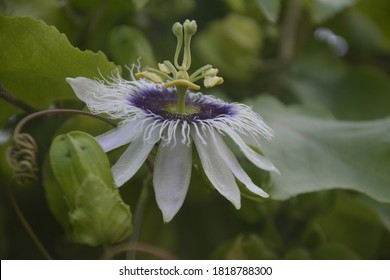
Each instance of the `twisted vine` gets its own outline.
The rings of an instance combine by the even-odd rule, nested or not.
[[[38,151],[38,147],[34,139],[29,133],[21,132],[25,124],[35,118],[46,115],[56,113],[62,113],[82,115],[98,119],[114,127],[117,125],[115,123],[103,117],[87,112],[78,110],[66,109],[50,109],[33,113],[21,120],[16,127],[12,139],[12,145],[7,152],[7,161],[13,169],[15,173],[14,178],[18,184],[22,184],[28,181],[35,181],[39,179],[39,169],[37,161]]]
[[[33,137],[27,133],[20,133],[14,135],[12,139],[12,145],[7,151],[7,160],[13,169],[15,173],[14,177],[18,184],[22,184],[28,181],[34,181],[38,180],[38,173],[39,169],[37,165],[37,160],[38,148],[36,143]]]

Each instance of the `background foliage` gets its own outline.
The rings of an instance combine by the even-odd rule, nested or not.
[[[139,200],[145,201],[142,222],[134,218],[135,228],[132,235],[139,235],[140,246],[136,258],[231,259],[390,259],[390,253],[390,28],[390,1],[341,0],[337,1],[303,0],[111,0],[0,0],[0,109],[0,257],[15,259],[38,259],[44,257],[22,225],[13,205],[15,199],[35,233],[51,256],[60,259],[101,258],[104,252],[113,258],[135,257],[130,253],[124,253],[128,242],[116,243],[106,251],[78,231],[73,237],[66,221],[62,221],[46,197],[54,194],[48,191],[55,180],[47,164],[48,150],[55,136],[70,131],[79,130],[96,135],[111,128],[99,121],[81,116],[74,117],[53,115],[31,121],[26,129],[37,140],[39,151],[38,165],[42,168],[38,182],[15,185],[11,180],[13,173],[6,160],[6,151],[10,144],[10,137],[17,123],[33,111],[51,108],[83,108],[64,79],[77,76],[96,77],[110,74],[113,69],[135,63],[140,56],[142,65],[155,67],[155,63],[172,57],[176,43],[170,29],[174,22],[194,18],[198,24],[198,33],[194,38],[194,67],[209,63],[218,68],[226,81],[221,87],[205,92],[228,100],[250,104],[276,132],[275,141],[264,143],[262,151],[281,171],[280,176],[261,172],[243,159],[242,164],[256,183],[263,186],[271,195],[270,199],[259,201],[243,192],[242,210],[237,211],[205,182],[200,171],[195,166],[188,196],[183,207],[171,223],[165,225],[154,200],[148,168],[144,166],[132,180],[120,189],[120,195],[135,214]],[[98,217],[87,217],[78,207],[71,216],[76,230],[85,227],[91,231],[107,230],[93,227],[102,219],[110,220],[114,229],[131,216],[125,205],[115,204],[119,195],[93,173],[86,181],[95,183],[78,182],[82,191],[75,201],[85,200],[85,192],[93,195],[93,200],[83,206],[89,209],[102,192],[107,199]],[[123,215],[114,220],[107,210],[119,207]],[[110,161],[115,161],[121,150],[109,154]],[[84,238],[91,246],[76,243]],[[131,225],[117,230],[129,232]],[[149,193],[141,192],[145,187]]]

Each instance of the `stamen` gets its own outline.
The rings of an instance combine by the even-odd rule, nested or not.
[[[162,63],[169,69],[169,70],[173,75],[175,78],[177,75],[177,71],[173,64],[170,61],[166,60]]]
[[[224,80],[223,79],[223,78],[216,76],[212,77],[206,77],[204,80],[204,86],[207,88],[213,87],[213,86],[222,84]]]
[[[177,41],[176,50],[174,56],[174,64],[167,60],[157,65],[159,69],[148,68],[144,71],[137,73],[135,76],[139,78],[145,78],[155,83],[163,84],[164,88],[175,87],[178,94],[176,109],[176,114],[185,114],[186,110],[186,106],[185,102],[187,94],[189,88],[196,91],[200,90],[200,86],[196,85],[195,82],[201,79],[204,79],[204,84],[207,88],[215,86],[223,83],[223,79],[217,76],[218,70],[210,65],[206,65],[197,70],[191,75],[187,74],[191,64],[191,50],[190,46],[192,37],[197,31],[197,25],[195,21],[186,20],[182,25],[178,21],[173,25],[172,30],[173,34],[177,37]],[[183,56],[181,65],[179,65],[179,57],[183,47],[184,44]]]
[[[199,77],[200,74],[212,68],[212,65],[208,64],[209,65],[206,65],[200,68],[194,72],[190,75],[190,80],[194,82],[200,79],[202,77]]]

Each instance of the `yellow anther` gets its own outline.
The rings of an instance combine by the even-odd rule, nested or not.
[[[222,84],[224,82],[223,78],[216,76],[212,77],[206,77],[204,80],[204,85],[207,89],[208,88],[218,85]]]
[[[135,74],[136,77],[139,78],[145,78],[151,80],[153,82],[157,83],[161,83],[163,82],[162,78],[158,75],[157,74],[146,71],[142,71]]]
[[[162,63],[158,63],[159,70],[162,72],[167,74],[171,74],[171,72],[169,68],[164,64]]]

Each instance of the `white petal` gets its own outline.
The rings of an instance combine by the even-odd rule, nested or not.
[[[130,142],[134,140],[139,134],[139,132],[135,130],[138,122],[134,122],[125,123],[120,125],[116,128],[96,137],[97,140],[102,147],[105,152],[107,152],[117,148]]]
[[[97,88],[99,88],[100,84],[98,81],[90,79],[83,77],[78,77],[76,78],[67,78],[65,79],[71,86],[73,90],[76,94],[78,98],[87,103],[91,102],[94,97],[96,96]]]
[[[238,145],[240,149],[249,160],[254,164],[260,168],[269,171],[273,171],[277,173],[279,173],[278,169],[276,168],[270,160],[263,156],[257,153],[248,146],[247,145],[237,133],[232,129],[227,129],[223,131],[230,136],[234,142]]]
[[[66,78],[66,81],[69,83],[79,99],[86,103],[91,112],[97,114],[104,113],[108,114],[113,118],[123,118],[127,116],[132,108],[129,104],[128,99],[131,94],[134,90],[134,86],[123,84],[119,84],[107,85],[95,80],[82,77],[75,78]]]
[[[167,145],[160,144],[155,161],[155,167],[153,181],[157,203],[162,212],[163,216],[164,222],[169,222],[176,214],[182,206],[188,190],[191,175],[192,161],[192,152],[191,145],[183,144],[182,141],[177,141],[176,146],[173,141]],[[178,128],[176,131],[176,136],[178,140],[181,135]]]
[[[257,138],[256,139],[254,135],[242,133],[243,132],[236,131],[236,132],[239,136],[247,145],[260,149],[261,147],[261,146],[258,139]]]
[[[208,145],[203,144],[202,141],[194,131],[192,131],[192,136],[198,152],[204,170],[210,181],[218,191],[230,201],[232,202],[234,206],[238,209],[240,208],[240,192],[232,173],[222,158],[220,158],[215,146],[213,144],[212,135],[210,131],[206,130],[204,132],[204,138]],[[214,134],[218,132],[213,131]]]
[[[221,157],[232,172],[237,178],[239,180],[252,192],[260,196],[264,197],[268,197],[270,196],[260,188],[253,183],[251,179],[243,169],[230,149],[228,148],[219,134],[215,134],[214,137],[213,144],[218,152],[219,156]]]
[[[112,168],[115,184],[119,187],[123,185],[127,181],[137,172],[144,162],[155,144],[159,139],[159,131],[153,131],[152,136],[148,141],[144,141],[144,139],[140,138],[131,143],[129,146]]]

